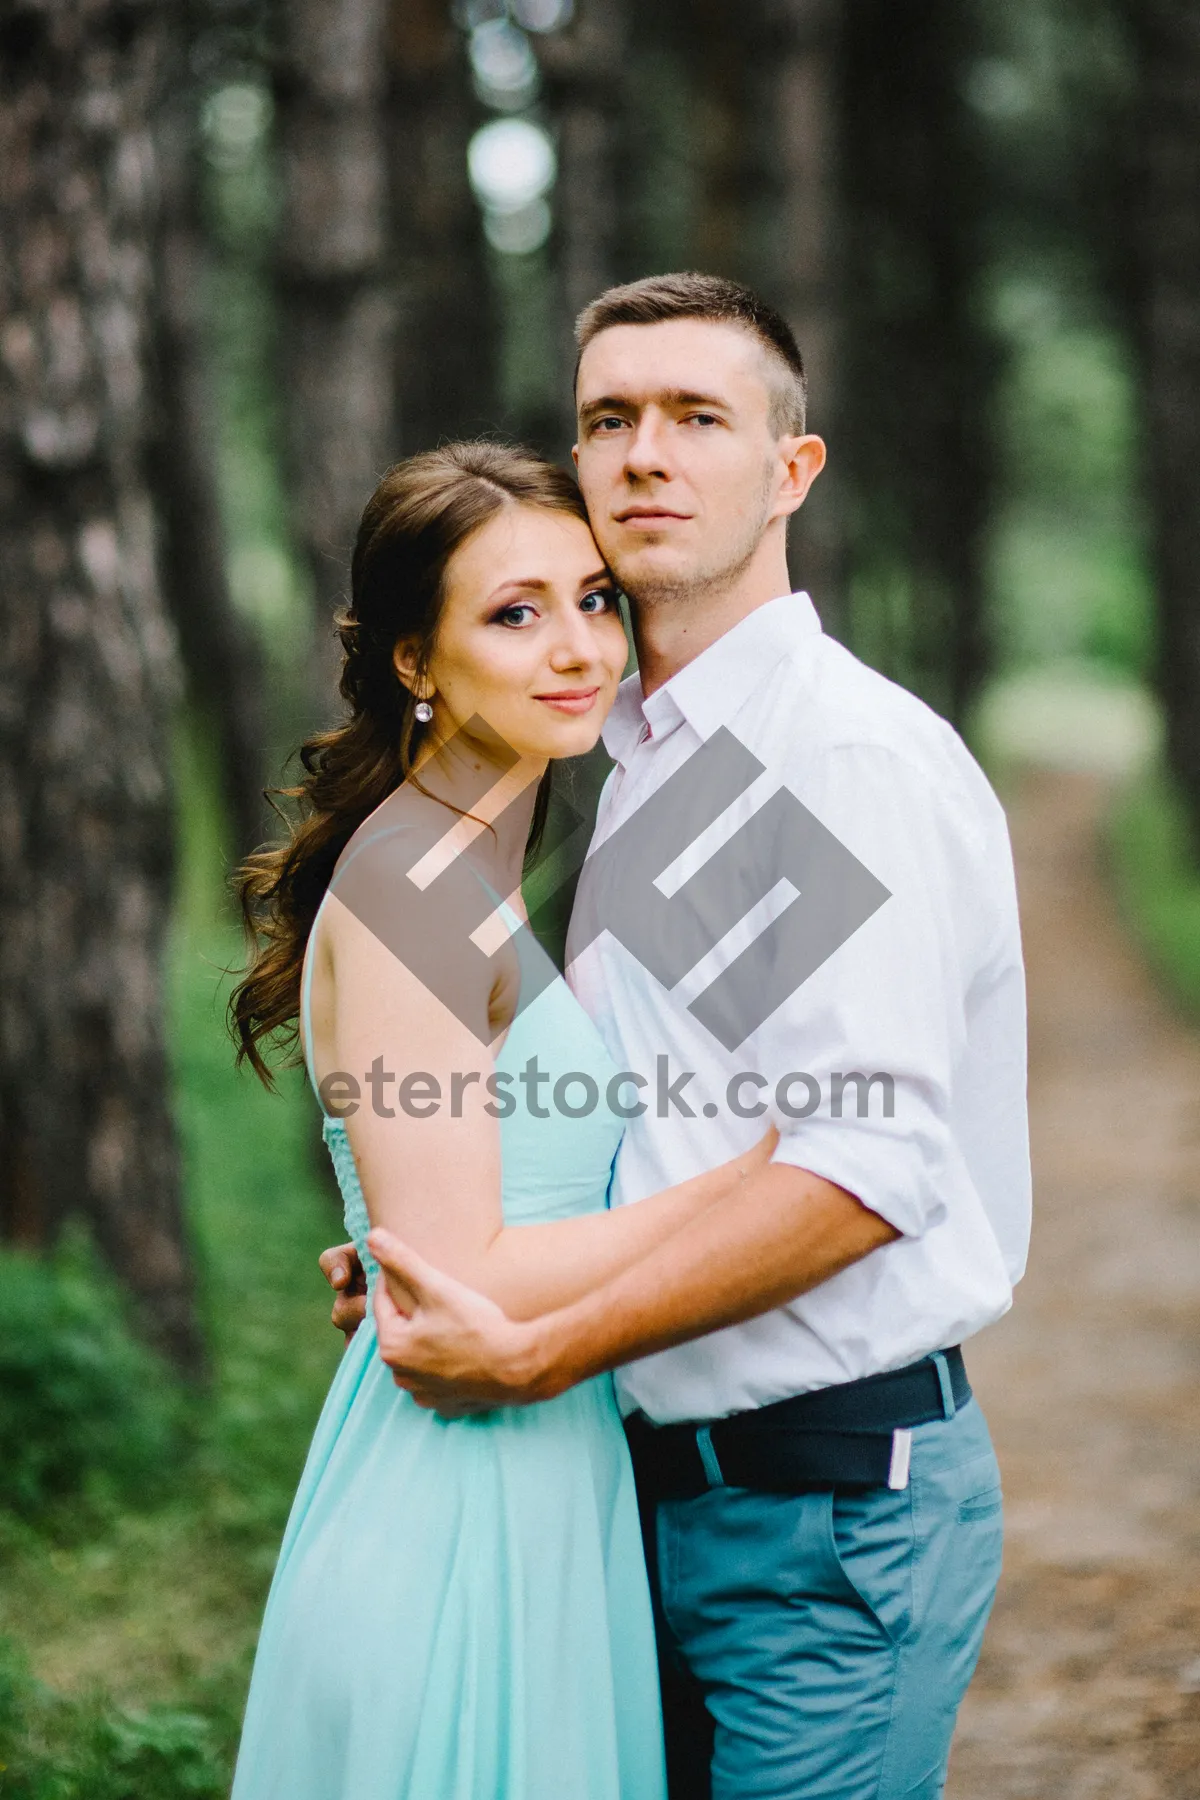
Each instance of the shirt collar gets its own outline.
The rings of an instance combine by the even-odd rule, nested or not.
[[[661,739],[685,719],[704,741],[733,717],[757,686],[786,658],[821,633],[820,621],[808,593],[800,592],[779,597],[753,610],[646,699],[637,672],[623,681],[603,730],[604,745],[617,762],[625,763],[648,725],[654,738]]]

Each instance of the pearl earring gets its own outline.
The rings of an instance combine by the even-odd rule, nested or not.
[[[428,700],[419,700],[416,705],[414,711],[416,719],[423,724],[429,722],[433,715],[433,708]]]

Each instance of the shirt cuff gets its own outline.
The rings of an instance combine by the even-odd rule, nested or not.
[[[944,1218],[946,1209],[929,1174],[932,1145],[910,1139],[880,1138],[854,1129],[841,1120],[782,1134],[771,1161],[805,1170],[847,1190],[905,1237],[918,1238]]]

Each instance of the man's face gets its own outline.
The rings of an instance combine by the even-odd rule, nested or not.
[[[750,560],[772,519],[794,509],[779,498],[787,473],[787,451],[797,440],[777,437],[770,420],[771,372],[767,354],[752,334],[736,324],[681,318],[648,325],[619,325],[600,332],[583,352],[577,386],[579,428],[576,455],[580,483],[600,550],[625,591],[639,601],[725,583]]]

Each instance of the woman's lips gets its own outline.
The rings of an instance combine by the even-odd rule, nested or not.
[[[535,698],[561,712],[569,714],[582,714],[587,712],[593,704],[599,691],[599,686],[584,690],[565,690],[557,693],[536,695]]]

